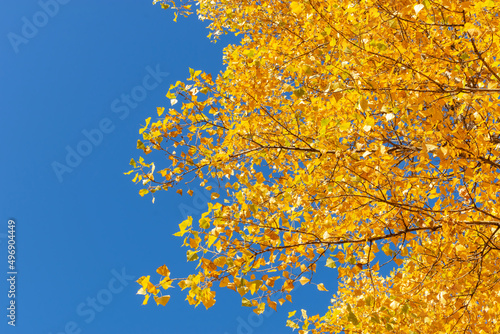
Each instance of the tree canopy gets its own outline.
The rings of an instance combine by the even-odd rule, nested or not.
[[[170,297],[163,293],[174,284],[186,290],[188,303],[210,307],[215,303],[215,287],[233,289],[241,295],[242,303],[259,313],[291,300],[296,285],[313,284],[325,292],[330,282],[317,282],[314,275],[319,265],[328,267],[338,275],[338,289],[323,314],[292,317],[286,324],[302,333],[449,333],[453,332],[492,333],[500,331],[500,207],[499,203],[500,141],[499,83],[500,79],[500,6],[494,1],[434,0],[258,0],[200,0],[197,4],[157,1],[176,16],[196,13],[200,19],[209,21],[210,37],[216,40],[228,32],[241,35],[241,42],[224,48],[225,71],[215,76],[192,68],[188,79],[171,86],[167,95],[172,106],[158,108],[156,121],[148,118],[137,146],[150,156],[131,161],[135,181],[143,185],[140,195],[173,188],[182,194],[181,186],[195,182],[205,186],[213,179],[225,191],[219,199],[216,191],[199,221],[190,217],[180,224],[178,235],[184,239],[188,260],[199,264],[191,275],[184,278],[172,278],[166,265],[158,268],[159,283],[152,283],[149,276],[139,278],[140,293],[164,306]]]

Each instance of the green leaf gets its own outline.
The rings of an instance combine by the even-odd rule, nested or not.
[[[321,121],[320,136],[325,136],[327,127],[331,119],[329,118],[325,118]]]
[[[197,253],[197,252],[189,250],[187,252],[187,261],[195,261],[199,259],[199,257]]]
[[[393,251],[390,249],[390,245],[389,244],[385,244],[382,248],[382,250],[387,256],[391,256],[393,255]]]
[[[305,90],[301,87],[302,88],[295,89],[293,93],[294,93],[294,95],[298,97],[299,98],[300,98],[305,95]]]
[[[337,267],[335,261],[333,259],[329,258],[328,258],[326,262],[326,267],[332,268],[336,268]]]
[[[347,304],[347,308],[349,313],[348,316],[348,320],[356,326],[359,324],[359,321],[355,315],[352,311],[350,304]]]
[[[246,298],[243,297],[242,300],[242,306],[247,307],[252,307],[252,305],[251,301]]]
[[[383,43],[377,43],[377,46],[380,51],[383,51],[387,49],[387,46]]]
[[[201,218],[199,221],[199,224],[200,228],[206,229],[210,227],[210,224],[209,219],[205,218]]]

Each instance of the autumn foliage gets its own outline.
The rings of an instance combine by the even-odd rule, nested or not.
[[[296,286],[312,283],[325,292],[332,282],[317,282],[313,275],[320,266],[337,274],[340,286],[322,315],[292,317],[287,324],[301,333],[498,333],[500,329],[500,205],[499,201],[500,145],[500,7],[496,1],[433,0],[302,0],[292,1],[200,0],[199,5],[157,1],[177,15],[195,14],[210,23],[210,38],[217,39],[225,33],[238,33],[241,43],[227,46],[224,52],[225,71],[216,76],[192,69],[186,82],[176,82],[167,94],[173,107],[158,109],[158,120],[148,119],[138,146],[151,160],[132,161],[135,182],[142,184],[141,196],[192,182],[204,186],[213,179],[221,186],[221,199],[215,191],[206,211],[199,220],[186,219],[176,234],[184,239],[188,260],[199,264],[191,276],[172,279],[166,266],[159,267],[160,283],[152,283],[149,276],[140,278],[140,293],[164,305],[168,300],[163,291],[176,284],[186,291],[189,304],[213,306],[216,286],[239,292],[243,305],[253,307],[257,314],[290,300]]]

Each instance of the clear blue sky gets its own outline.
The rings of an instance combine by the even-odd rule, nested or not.
[[[216,306],[208,311],[188,305],[180,289],[170,290],[172,297],[167,306],[141,305],[142,297],[135,294],[139,287],[135,280],[140,276],[154,273],[157,267],[167,263],[175,276],[185,276],[193,266],[185,260],[185,249],[181,248],[182,239],[171,236],[178,230],[178,223],[184,219],[182,209],[196,210],[200,202],[173,192],[158,194],[155,205],[148,196],[141,198],[130,177],[123,175],[131,158],[136,158],[142,153],[135,148],[140,126],[148,116],[156,116],[156,107],[170,104],[165,96],[170,84],[188,77],[188,67],[216,74],[222,69],[222,47],[237,40],[233,35],[214,45],[207,38],[206,23],[196,21],[195,16],[172,23],[173,14],[147,1],[2,0],[0,15],[1,94],[0,105],[1,125],[0,259],[2,279],[0,283],[0,333],[219,333],[292,333],[284,326],[289,310],[307,308],[312,312],[322,310],[331,297],[331,293],[318,293],[314,286],[300,287],[293,302],[264,318],[250,317],[252,309],[240,307],[240,296],[230,291],[218,291]],[[16,219],[17,235],[16,328],[7,325],[7,223],[10,218]],[[324,281],[331,292],[335,290],[335,279]]]

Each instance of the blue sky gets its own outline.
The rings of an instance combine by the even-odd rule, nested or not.
[[[130,176],[123,175],[131,158],[137,158],[141,152],[135,148],[140,126],[148,116],[155,117],[157,106],[170,106],[165,94],[171,84],[189,77],[189,67],[216,75],[222,68],[222,47],[238,40],[229,36],[214,44],[207,39],[206,24],[193,17],[172,22],[173,15],[148,1],[95,1],[59,0],[23,1],[3,0],[0,15],[1,96],[0,103],[1,130],[0,257],[3,278],[0,282],[0,333],[221,333],[292,333],[284,325],[289,311],[306,307],[313,315],[328,303],[332,293],[318,293],[314,286],[299,287],[294,302],[261,317],[252,316],[251,309],[240,307],[240,296],[230,291],[218,290],[216,305],[208,311],[188,305],[180,289],[171,290],[172,297],[167,306],[141,305],[142,297],[135,294],[139,287],[135,280],[141,275],[153,274],[157,267],[167,263],[174,277],[187,275],[194,267],[185,260],[185,249],[181,248],[182,239],[173,237],[186,212],[200,213],[205,206],[203,198],[182,197],[174,192],[157,193],[155,205],[150,196],[138,196],[139,187],[132,183]],[[16,220],[16,327],[7,325],[7,226],[9,218]],[[336,288],[331,270],[320,275],[331,292]]]

